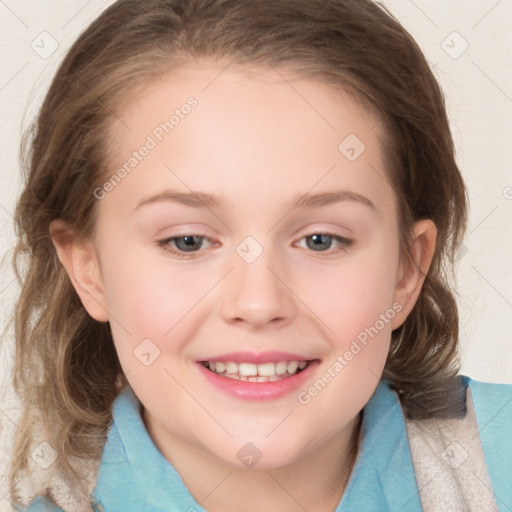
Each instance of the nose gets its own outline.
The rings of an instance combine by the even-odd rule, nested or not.
[[[294,294],[287,282],[286,273],[278,271],[275,261],[271,262],[264,252],[256,261],[250,263],[240,260],[235,263],[235,267],[226,280],[224,292],[222,296],[221,313],[224,320],[229,323],[243,325],[250,328],[261,328],[268,324],[282,327],[290,323],[297,313],[297,306]]]

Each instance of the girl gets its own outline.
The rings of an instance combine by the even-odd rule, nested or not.
[[[457,167],[442,94],[418,46],[391,15],[369,0],[119,0],[104,12],[75,42],[55,77],[28,142],[26,186],[17,205],[17,262],[28,261],[16,314],[16,388],[25,405],[12,461],[11,494],[19,510],[172,511],[327,511],[512,510],[512,442],[508,433],[512,420],[512,388],[482,384],[457,375],[458,314],[446,277],[464,232],[467,216],[465,187]]]

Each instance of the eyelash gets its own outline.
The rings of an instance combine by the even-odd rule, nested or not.
[[[180,236],[171,237],[157,241],[158,246],[162,248],[165,251],[179,258],[188,259],[193,259],[197,257],[201,251],[200,250],[188,252],[171,248],[170,243],[176,240],[188,237],[197,237],[210,243],[214,244],[214,240],[210,237],[192,233],[188,233]],[[339,252],[344,252],[353,244],[354,240],[328,232],[318,231],[303,236],[300,240],[306,239],[316,235],[322,235],[331,237],[332,239],[340,244],[337,249],[333,250],[335,255]],[[310,251],[314,253],[324,254],[331,255],[333,254],[331,249],[324,251]]]
[[[193,233],[190,233],[179,236],[171,237],[164,239],[158,241],[158,245],[165,251],[170,253],[174,256],[185,259],[194,259],[200,251],[189,252],[183,251],[178,250],[171,247],[170,244],[172,241],[181,239],[187,237],[195,237],[200,238],[209,242],[213,244],[214,243],[213,239],[207,236],[197,234]]]

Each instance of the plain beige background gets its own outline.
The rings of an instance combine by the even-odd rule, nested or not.
[[[512,2],[505,0],[386,0],[385,4],[420,44],[445,92],[460,166],[468,186],[471,205],[469,227],[459,258],[457,279],[460,298],[462,372],[474,378],[492,382],[512,383],[512,148],[512,77],[510,23],[512,16]],[[93,0],[46,0],[42,2],[27,0],[0,0],[0,156],[0,251],[4,257],[0,272],[0,324],[5,325],[16,297],[17,286],[10,264],[10,252],[15,242],[12,215],[21,184],[18,161],[18,151],[21,131],[33,116],[65,51],[78,35],[111,1]],[[12,435],[16,427],[16,404],[9,383],[9,369],[12,363],[12,335],[0,343],[0,420]],[[4,432],[0,444],[0,510],[12,510],[7,498],[3,469],[11,437]]]

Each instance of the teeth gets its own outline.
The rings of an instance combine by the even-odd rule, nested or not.
[[[209,361],[208,363],[204,363],[210,370],[218,374],[222,374],[223,376],[235,379],[254,382],[273,382],[292,375],[303,369],[308,365],[308,361],[280,361],[276,363],[272,362],[257,364],[245,362],[237,363],[232,361],[222,362]]]
[[[254,382],[267,382],[269,381],[269,377],[265,376],[260,376],[256,377],[248,378],[249,381]]]
[[[280,362],[279,361],[276,365],[276,374],[279,375],[286,373],[287,369],[288,363],[284,361]]]
[[[226,372],[229,374],[238,374],[238,364],[233,362],[227,362],[226,365]],[[211,365],[210,368],[211,369],[212,369]]]
[[[276,367],[275,363],[269,362],[271,363],[259,364],[258,367],[258,375],[267,377],[275,375],[276,371]]]
[[[240,363],[238,366],[238,373],[242,376],[254,376],[258,375],[258,368],[256,364],[246,363]]]
[[[287,369],[288,373],[293,374],[297,371],[298,367],[298,362],[294,361],[292,361],[288,363]]]

